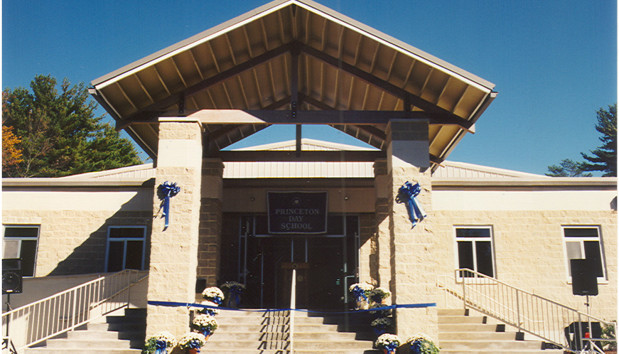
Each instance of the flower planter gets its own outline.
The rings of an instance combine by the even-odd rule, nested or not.
[[[190,348],[192,349],[187,349],[187,353],[190,354],[195,354],[199,353],[199,349],[195,348]]]

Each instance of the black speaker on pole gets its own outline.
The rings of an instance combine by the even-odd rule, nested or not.
[[[572,286],[573,294],[575,295],[588,296],[586,295],[594,296],[598,295],[597,278],[594,269],[593,263],[585,259],[571,259],[570,263],[572,278]]]
[[[2,259],[2,294],[11,294],[22,293],[22,274],[21,259],[17,258],[11,259]]]

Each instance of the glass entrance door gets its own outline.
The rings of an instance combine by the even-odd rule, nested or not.
[[[240,243],[245,249],[240,252],[242,259],[240,259],[241,279],[247,284],[243,302],[249,307],[260,308],[288,308],[290,304],[290,295],[292,268],[297,270],[297,289],[296,296],[297,308],[328,310],[343,310],[345,306],[347,280],[356,277],[357,267],[358,217],[340,217],[347,226],[341,228],[341,234],[319,235],[291,235],[281,236],[263,235],[247,232],[243,235]],[[255,227],[259,217],[253,217],[253,225],[242,229],[258,231],[260,227]],[[350,233],[344,231],[349,228]]]

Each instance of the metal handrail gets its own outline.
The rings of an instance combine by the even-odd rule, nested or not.
[[[293,267],[292,272],[291,288],[290,305],[290,311],[289,334],[289,340],[290,344],[289,349],[290,353],[294,353],[294,326],[295,322],[294,320],[296,311],[296,269]]]
[[[131,301],[130,290],[134,285],[148,277],[148,275],[140,276],[140,271],[130,269],[111,274],[104,275],[98,278],[2,314],[3,332],[12,344],[16,347],[18,352],[62,333],[67,332],[121,308],[129,307]]]
[[[616,326],[613,322],[603,320],[543,297],[515,287],[496,279],[469,269],[455,269],[455,284],[461,284],[460,291],[456,287],[450,288],[444,283],[437,284],[462,301],[465,310],[472,309],[513,326],[520,332],[526,332],[554,345],[561,347],[565,351],[574,352],[582,350],[590,339],[583,338],[584,334],[583,328],[585,323],[598,322],[602,325]],[[596,338],[594,340],[607,340]]]

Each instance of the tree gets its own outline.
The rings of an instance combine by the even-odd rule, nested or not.
[[[115,168],[142,163],[130,141],[121,137],[109,124],[102,122],[103,116],[95,116],[96,103],[89,98],[88,91],[82,82],[72,86],[66,78],[57,88],[57,80],[50,76],[37,75],[30,84],[30,91],[24,88],[4,89],[2,97],[3,127],[11,128],[21,141],[14,146],[22,152],[21,161],[12,165],[3,160],[3,173],[9,177],[53,177]]]
[[[602,171],[604,177],[617,176],[617,129],[616,104],[608,106],[608,111],[601,108],[597,111],[597,119],[596,130],[603,135],[599,138],[602,142],[601,146],[594,150],[590,151],[592,155],[581,153],[582,156],[586,161],[581,164],[584,171]]]
[[[595,150],[590,151],[591,155],[584,153],[580,153],[586,161],[578,162],[568,159],[561,160],[561,164],[548,166],[549,173],[545,175],[559,177],[590,177],[593,175],[587,171],[602,171],[604,177],[617,176],[617,131],[616,104],[608,106],[608,110],[601,108],[597,111],[597,122],[595,127],[598,132],[603,135],[599,138],[603,144]]]
[[[559,165],[554,165],[548,166],[549,173],[546,173],[547,176],[562,177],[591,177],[592,173],[585,172],[582,168],[582,163],[576,162],[570,159],[563,159]]]
[[[23,161],[22,156],[22,151],[18,147],[18,145],[22,140],[13,133],[13,127],[3,126],[2,127],[2,150],[3,172],[12,168]]]

